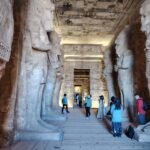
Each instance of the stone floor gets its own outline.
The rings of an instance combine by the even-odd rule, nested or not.
[[[63,141],[58,142],[54,142],[44,141],[45,142],[39,141],[41,142],[29,141],[19,142],[8,148],[2,149],[0,149],[1,150],[58,150],[109,150],[150,150],[150,143],[138,143],[137,141],[129,139],[123,134],[121,138],[115,137],[113,137],[110,131],[111,131],[110,121],[106,120],[102,121],[97,120],[94,111],[93,112],[90,119],[86,119],[84,113],[84,109],[74,108],[75,109],[70,109],[70,114],[67,115],[68,119],[65,123],[62,124],[62,125],[64,132],[64,137]],[[123,124],[124,128],[125,128],[127,124],[125,123]]]

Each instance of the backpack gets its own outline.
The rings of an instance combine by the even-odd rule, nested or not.
[[[62,98],[62,104],[64,104],[64,98]]]
[[[148,109],[148,105],[144,100],[143,103],[143,107],[144,111],[147,111]]]
[[[135,133],[134,128],[130,125],[126,128],[125,132],[126,136],[132,139],[133,139]]]

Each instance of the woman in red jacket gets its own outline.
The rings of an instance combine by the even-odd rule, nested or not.
[[[135,95],[136,103],[136,108],[137,112],[138,122],[140,124],[145,124],[146,123],[145,116],[146,113],[144,109],[143,108],[144,103],[142,98],[137,94]]]

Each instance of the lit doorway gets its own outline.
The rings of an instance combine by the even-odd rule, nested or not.
[[[84,97],[90,94],[90,69],[74,69],[74,95],[78,94],[82,94],[81,95],[84,101]]]

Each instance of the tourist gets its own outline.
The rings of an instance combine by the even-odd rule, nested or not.
[[[90,109],[92,105],[92,101],[91,96],[87,96],[85,99],[85,103],[84,106],[85,104],[86,114],[86,119],[89,119],[90,115],[91,115],[90,110]]]
[[[112,121],[112,129],[113,135],[114,137],[118,136],[116,137],[121,137],[122,131],[122,112],[123,110],[120,99],[116,98],[115,101],[114,105],[113,103],[111,107]]]
[[[111,116],[111,108],[112,106],[115,102],[115,97],[113,96],[112,95],[111,99],[109,111],[107,113],[108,116]]]
[[[79,107],[82,108],[82,98],[81,94],[79,94],[78,99],[79,103]]]
[[[65,109],[63,108],[66,108],[66,112],[69,113],[68,108],[68,101],[67,94],[64,94],[64,97],[62,99],[62,103],[63,105],[62,110],[62,114],[64,114],[63,110]]]
[[[143,110],[144,105],[143,98],[142,98],[137,94],[135,94],[136,103],[137,117],[138,123],[141,125],[146,123],[145,116],[146,113],[144,109]]]

